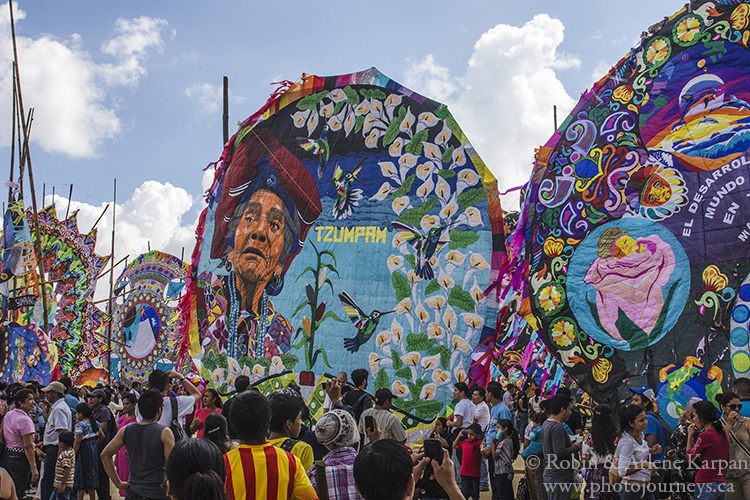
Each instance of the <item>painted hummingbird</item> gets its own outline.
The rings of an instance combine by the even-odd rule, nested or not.
[[[357,176],[361,170],[364,158],[363,156],[351,171],[345,173],[338,163],[336,164],[332,178],[332,183],[336,189],[336,200],[332,210],[333,214],[336,219],[343,219],[352,214],[352,207],[358,205],[358,201],[362,198],[362,189],[352,189],[351,187],[354,181],[364,184]]]
[[[328,129],[327,123],[322,129],[320,137],[317,139],[301,137],[296,137],[297,144],[306,151],[319,156],[318,177],[319,179],[323,177],[327,162],[330,156],[330,149],[327,137]]]
[[[444,230],[457,223],[456,222],[440,226],[436,225],[430,228],[426,236],[417,228],[396,221],[391,223],[394,228],[400,232],[408,243],[414,247],[416,251],[415,260],[415,271],[418,276],[423,279],[430,280],[434,279],[434,272],[429,262],[435,252],[448,242],[440,240]]]
[[[375,310],[368,315],[360,308],[347,292],[343,292],[339,294],[340,300],[347,314],[354,324],[358,331],[356,337],[344,339],[343,344],[345,349],[353,353],[357,352],[361,345],[365,344],[373,335],[381,317],[388,314],[395,312],[395,311],[382,312]]]

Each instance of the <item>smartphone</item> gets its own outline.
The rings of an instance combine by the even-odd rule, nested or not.
[[[424,452],[426,457],[437,462],[438,464],[442,464],[443,454],[443,448],[440,440],[436,439],[424,439]]]
[[[370,432],[374,432],[374,417],[372,416],[367,415],[366,417],[365,415],[365,426],[367,430],[368,428]]]

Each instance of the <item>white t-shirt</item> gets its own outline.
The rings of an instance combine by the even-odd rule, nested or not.
[[[460,415],[463,417],[462,424],[460,427],[461,429],[468,428],[469,425],[473,423],[474,409],[474,404],[468,399],[461,399],[456,405],[454,412],[454,416],[458,416]]]
[[[331,404],[332,402],[327,393],[323,404],[323,409],[330,410],[331,408]]]
[[[177,407],[178,411],[178,422],[183,425],[185,424],[185,416],[193,411],[195,403],[195,398],[192,396],[176,396]],[[171,402],[169,397],[164,397],[163,409],[161,417],[158,422],[163,425],[168,427],[170,425],[172,418],[172,411]],[[136,415],[138,423],[143,420],[136,406]]]
[[[536,425],[533,421],[530,421],[527,425],[524,431],[524,439],[526,439],[530,440],[530,434]]]
[[[490,411],[488,405],[482,400],[479,404],[475,405],[474,412],[473,420],[481,426],[483,434],[487,432],[490,422]]]

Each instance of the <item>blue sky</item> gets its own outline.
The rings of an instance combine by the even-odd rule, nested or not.
[[[552,104],[558,105],[560,123],[582,92],[626,54],[646,27],[681,8],[684,2],[635,0],[627,2],[536,0],[528,2],[487,1],[321,2],[273,2],[223,1],[210,4],[195,1],[123,2],[37,0],[15,2],[20,65],[25,107],[36,107],[32,134],[32,157],[39,196],[44,184],[56,186],[58,210],[66,211],[69,183],[75,184],[71,208],[79,210],[80,229],[88,230],[112,195],[112,179],[118,181],[118,257],[143,252],[148,246],[178,254],[183,246],[189,254],[207,177],[201,169],[221,155],[221,81],[225,74],[230,80],[230,130],[264,104],[276,80],[297,80],[303,72],[321,75],[347,74],[374,66],[393,79],[429,97],[447,103],[504,190],[527,180],[534,149],[552,135]],[[9,69],[0,74],[0,155],[9,159],[11,93],[8,3],[0,5],[0,64]],[[100,253],[110,252],[111,213],[100,225]]]

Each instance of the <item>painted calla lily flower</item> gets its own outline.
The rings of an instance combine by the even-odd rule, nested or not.
[[[304,126],[307,119],[310,113],[310,110],[302,110],[304,111],[299,111],[293,114],[292,117],[295,127],[300,128]]]
[[[424,215],[420,221],[420,226],[423,231],[427,232],[440,221],[436,216],[432,215]]]
[[[419,123],[423,124],[427,127],[432,127],[436,125],[439,121],[437,117],[433,113],[429,112],[423,112],[418,116]]]
[[[427,332],[430,338],[438,339],[438,340],[443,338],[445,332],[444,332],[443,328],[436,323],[432,322],[428,325]]]
[[[452,250],[446,254],[446,261],[453,264],[457,265],[461,265],[464,261],[466,257],[464,254],[457,250]]]
[[[345,100],[347,97],[345,93],[342,89],[338,88],[336,88],[329,93],[328,96],[331,100],[335,102],[339,102]]]
[[[327,119],[333,116],[334,109],[334,105],[332,102],[325,105],[320,108],[320,115],[326,118]]]
[[[395,319],[392,322],[391,328],[390,330],[392,335],[395,340],[400,342],[403,337],[403,329],[399,322]]]
[[[392,255],[388,258],[387,263],[390,272],[391,271],[392,272],[402,266],[404,261],[403,257],[398,255]]]
[[[475,329],[479,327],[483,324],[483,319],[479,316],[475,314],[471,313],[464,313],[462,315],[465,323],[471,327],[471,328]]]
[[[452,133],[446,122],[444,123],[443,128],[434,141],[439,145],[444,146],[448,142],[452,136]]]
[[[421,364],[423,368],[428,369],[437,368],[440,364],[440,356],[438,355],[431,356],[425,357],[421,360]]]
[[[381,359],[379,355],[375,353],[370,353],[369,358],[369,366],[371,373],[376,374],[379,370],[380,363],[380,359]]]
[[[425,142],[423,144],[424,156],[433,160],[438,160],[441,158],[442,154],[438,146],[432,143]]]
[[[406,297],[395,307],[395,311],[400,314],[402,314],[410,312],[412,307],[412,303],[410,298]]]
[[[417,308],[416,313],[417,317],[420,322],[420,324],[424,324],[425,322],[429,320],[429,314],[425,308],[420,304]]]
[[[489,268],[488,264],[484,257],[477,253],[473,253],[470,259],[471,266],[481,270],[484,270]]]
[[[422,355],[418,352],[411,352],[401,356],[401,360],[407,365],[416,367],[419,363]]]
[[[432,379],[436,384],[441,385],[447,383],[451,380],[451,376],[448,372],[441,369],[437,369],[432,372]]]
[[[441,310],[445,305],[445,299],[443,296],[437,295],[439,296],[433,296],[428,298],[426,301],[427,304],[434,309]]]
[[[424,180],[431,176],[433,172],[437,171],[437,167],[434,162],[428,161],[418,166],[416,172],[417,177]]]
[[[371,148],[376,148],[378,144],[379,139],[383,132],[378,129],[373,128],[370,132],[365,139],[365,143],[366,147]]]
[[[401,157],[403,148],[405,140],[401,137],[397,137],[389,147],[388,151],[389,151],[390,156],[395,157]]]
[[[440,212],[440,215],[445,219],[451,219],[453,215],[457,213],[459,209],[458,204],[453,200],[445,206]]]
[[[307,121],[307,125],[308,133],[311,137],[318,125],[318,114],[316,113],[311,113],[308,120]]]
[[[438,278],[438,283],[443,287],[447,289],[448,289],[452,288],[455,283],[455,281],[449,276],[443,273],[441,273]]]
[[[400,381],[397,380],[393,382],[391,389],[394,395],[398,397],[404,397],[408,396],[410,391],[407,386]]]
[[[391,338],[390,333],[387,329],[377,335],[376,340],[376,344],[379,348],[380,347],[389,342],[390,342]]]
[[[407,112],[399,127],[400,132],[404,133],[409,130],[414,124],[416,119],[410,108],[407,108]]]
[[[396,167],[394,163],[390,162],[379,162],[378,164],[380,168],[383,175],[387,177],[396,177],[398,172]]]
[[[445,326],[452,332],[455,331],[457,324],[457,317],[452,307],[447,306],[443,318]]]
[[[430,383],[424,386],[421,391],[420,396],[420,400],[431,400],[435,397],[436,393],[436,384]]]
[[[456,370],[456,377],[457,381],[461,382],[465,382],[468,378],[466,373],[464,369],[461,367]]]
[[[384,182],[380,188],[377,192],[371,199],[372,200],[383,201],[394,189],[389,182]]]
[[[411,205],[409,196],[403,196],[393,200],[392,204],[392,208],[397,215],[399,215],[407,208]]]
[[[355,111],[356,116],[360,116],[369,113],[370,109],[369,101],[365,100],[364,99],[361,103],[356,106]]]
[[[431,179],[427,179],[424,183],[420,185],[416,192],[420,199],[425,200],[433,191],[434,187],[434,183]]]
[[[457,349],[463,352],[466,352],[471,349],[470,345],[462,338],[458,336],[454,336],[452,342],[454,349]]]

